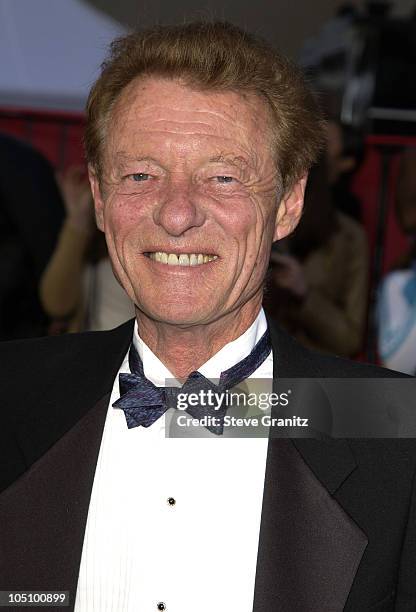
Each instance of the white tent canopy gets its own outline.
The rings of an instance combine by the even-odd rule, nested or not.
[[[0,55],[1,59],[0,80],[0,106],[65,111],[81,111],[84,107],[88,90],[98,73],[99,67],[105,56],[109,42],[114,38],[123,34],[124,30],[120,24],[79,0],[0,0]]]

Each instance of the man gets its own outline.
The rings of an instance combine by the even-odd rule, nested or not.
[[[104,230],[115,274],[136,306],[136,320],[112,331],[11,344],[2,348],[7,377],[3,387],[4,490],[0,498],[0,589],[68,590],[71,610],[238,610],[307,612],[349,610],[413,610],[416,602],[413,574],[414,533],[412,485],[415,455],[411,444],[254,438],[225,440],[215,428],[203,439],[167,439],[164,432],[171,413],[168,378],[188,384],[225,377],[237,383],[251,377],[381,376],[380,370],[310,353],[267,323],[261,308],[262,289],[272,242],[290,234],[300,219],[307,172],[321,145],[321,122],[313,100],[295,69],[264,44],[227,23],[158,27],[117,41],[89,98],[86,144],[97,223]]]

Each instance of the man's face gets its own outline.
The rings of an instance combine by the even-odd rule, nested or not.
[[[303,180],[281,201],[280,183],[270,141],[270,121],[268,107],[259,97],[231,92],[199,92],[174,80],[152,77],[132,82],[122,93],[113,110],[105,144],[103,181],[100,189],[93,171],[91,177],[98,225],[105,233],[114,272],[130,297],[141,311],[154,320],[179,325],[190,326],[210,323],[250,302],[261,303],[262,284],[267,268],[272,241],[285,236],[294,226],[300,213],[304,184]]]

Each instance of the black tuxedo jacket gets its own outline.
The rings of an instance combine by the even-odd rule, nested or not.
[[[391,612],[414,612],[416,608],[416,505],[414,481],[416,452],[413,440],[318,440],[300,439],[269,439],[256,576],[254,612]],[[114,330],[52,338],[4,343],[0,349],[2,379],[0,427],[1,472],[0,517],[0,590],[69,590],[73,610],[89,502],[104,423],[113,382],[132,337],[132,321]],[[275,374],[281,377],[372,377],[389,375],[383,370],[313,353],[300,346],[283,332],[272,328]],[[222,612],[220,592],[217,610]]]

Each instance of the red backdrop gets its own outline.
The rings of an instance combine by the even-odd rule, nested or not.
[[[82,142],[85,121],[83,114],[76,114],[62,113],[0,108],[0,132],[5,132],[29,143],[46,156],[57,170],[62,170],[73,164],[84,163],[84,158]]]

